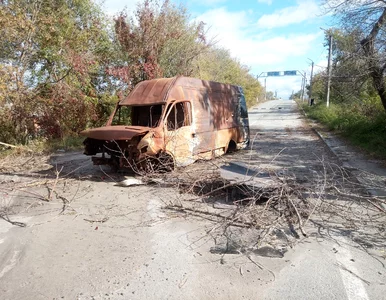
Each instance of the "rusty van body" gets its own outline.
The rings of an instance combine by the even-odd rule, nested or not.
[[[192,163],[198,159],[210,159],[228,152],[247,147],[249,140],[249,129],[247,109],[242,87],[180,76],[178,77],[157,79],[139,82],[126,98],[120,101],[104,127],[89,129],[80,133],[87,138],[84,142],[86,155],[103,154],[92,158],[95,164],[108,164],[119,167],[128,167],[139,166],[148,159],[152,158],[153,162],[162,157],[171,158],[175,166],[184,166]]]

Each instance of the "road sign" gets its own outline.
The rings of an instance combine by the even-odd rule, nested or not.
[[[280,72],[276,71],[272,71],[274,72],[267,72],[267,76],[280,76]]]
[[[284,75],[287,76],[296,76],[297,75],[297,71],[296,70],[293,70],[289,71],[284,71]]]

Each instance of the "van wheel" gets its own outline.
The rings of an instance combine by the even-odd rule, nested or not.
[[[226,153],[231,153],[237,150],[237,144],[232,140],[230,140],[226,149]]]

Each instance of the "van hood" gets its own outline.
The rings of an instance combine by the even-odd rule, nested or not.
[[[129,140],[134,137],[139,135],[143,135],[150,131],[151,128],[147,127],[137,126],[103,126],[105,127],[94,128],[82,131],[80,135],[90,138],[98,140],[104,140],[108,141],[113,140]]]

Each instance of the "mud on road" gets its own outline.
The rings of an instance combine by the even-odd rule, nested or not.
[[[201,161],[167,175],[140,178],[144,184],[129,186],[120,185],[130,174],[112,172],[109,168],[93,166],[90,159],[79,152],[58,153],[48,156],[36,156],[32,155],[9,157],[0,162],[0,293],[2,299],[254,299],[257,293],[265,299],[283,298],[289,292],[282,283],[291,268],[303,268],[302,259],[312,252],[316,256],[323,256],[323,273],[335,282],[327,282],[339,299],[345,299],[348,292],[341,283],[340,269],[336,267],[336,255],[330,243],[332,238],[340,239],[343,233],[351,248],[352,257],[363,255],[354,252],[365,249],[367,257],[360,263],[374,266],[378,273],[361,273],[372,286],[366,290],[369,295],[380,295],[385,272],[378,262],[384,260],[384,234],[381,221],[366,227],[360,213],[374,214],[381,219],[375,210],[369,210],[368,204],[349,203],[346,196],[332,191],[331,182],[342,193],[361,194],[363,188],[303,119],[292,104],[282,103],[250,110],[251,148],[210,161]],[[279,199],[284,190],[291,202],[312,199],[311,205],[323,200],[325,204],[313,211],[314,205],[299,208],[306,236],[301,233],[295,210],[289,218],[285,212],[292,207],[281,207]],[[300,278],[311,288],[300,291],[297,298],[313,298],[312,289],[315,285],[311,277]],[[243,197],[258,195],[270,192],[254,206],[242,202]],[[266,209],[269,198],[274,204],[271,211]],[[305,266],[308,270],[295,271],[306,276],[311,269]],[[346,210],[333,214],[336,209]],[[313,256],[308,260],[315,264]]]

